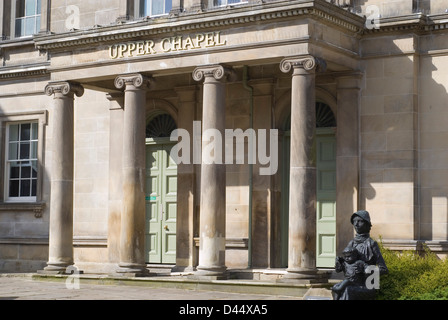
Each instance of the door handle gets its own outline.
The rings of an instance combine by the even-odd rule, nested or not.
[[[167,225],[163,228],[167,231],[169,231],[169,227]]]

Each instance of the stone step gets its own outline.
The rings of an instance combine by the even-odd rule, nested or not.
[[[238,279],[222,280],[204,280],[192,279],[186,276],[164,276],[142,277],[126,277],[111,275],[103,275],[81,274],[75,276],[79,278],[80,283],[90,284],[105,285],[145,286],[153,288],[172,288],[190,290],[199,290],[251,294],[265,294],[300,298],[310,300],[327,300],[331,299],[331,283],[313,284],[307,284],[283,283],[276,281],[262,281]],[[33,274],[31,279],[42,281],[56,281],[60,282],[65,281],[71,275],[59,275]]]

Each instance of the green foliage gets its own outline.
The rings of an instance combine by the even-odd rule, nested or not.
[[[380,283],[380,290],[378,295],[378,299],[383,300],[448,300],[448,259],[441,260],[425,246],[424,251],[421,255],[414,251],[410,251],[398,252],[390,250],[384,247],[380,240],[379,245],[389,271],[387,275],[381,276]]]

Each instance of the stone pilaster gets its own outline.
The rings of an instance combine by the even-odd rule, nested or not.
[[[211,161],[210,155],[203,152],[202,156],[201,173],[200,241],[199,256],[199,264],[197,268],[196,276],[203,277],[222,277],[226,271],[225,260],[226,228],[226,170],[224,162],[224,145],[223,143],[222,158],[217,161]],[[208,144],[211,143],[203,134],[208,130],[213,130],[220,133],[221,137],[225,137],[225,85],[224,81],[228,73],[227,69],[220,65],[199,67],[193,71],[193,76],[194,80],[199,81],[204,80],[203,91],[203,116],[202,123],[203,127],[202,150],[204,151]],[[214,150],[216,155],[220,150]]]
[[[74,95],[81,97],[85,91],[81,85],[69,82],[54,82],[47,85],[44,92],[49,96],[54,96],[51,116],[53,132],[52,137],[52,145],[53,153],[50,178],[51,182],[51,193],[49,239],[49,260],[43,272],[60,274],[66,272],[68,266],[73,265],[73,198],[74,150]]]
[[[288,274],[284,277],[306,281],[313,281],[317,278],[316,257],[316,175],[315,152],[314,148],[315,140],[316,117],[315,110],[315,73],[318,68],[325,67],[324,61],[311,56],[285,58],[280,65],[281,71],[286,73],[292,70],[291,127],[290,189],[289,210],[289,231]]]
[[[109,108],[110,122],[109,149],[109,188],[108,211],[108,250],[109,262],[116,263],[120,262],[120,245],[122,202],[123,189],[122,186],[122,163],[123,141],[123,125],[124,103],[124,92],[113,93],[107,94],[107,98],[110,102]]]
[[[341,253],[347,244],[354,236],[353,226],[349,223],[352,212],[359,210],[358,198],[359,182],[359,139],[360,135],[359,128],[360,93],[362,74],[353,73],[346,76],[341,76],[337,78],[337,98],[338,102],[337,115],[337,151],[336,158],[337,164],[336,179],[337,187],[336,210],[336,229],[338,233],[336,247],[337,254]]]
[[[176,243],[176,268],[172,271],[193,271],[194,267],[197,263],[197,249],[195,245],[194,237],[198,232],[198,215],[195,210],[196,204],[195,198],[196,190],[196,174],[195,165],[191,158],[189,164],[181,163],[178,164],[177,173],[178,177],[177,182],[177,220]],[[179,103],[178,114],[178,128],[187,130],[192,138],[194,133],[193,124],[196,119],[197,90],[197,86],[189,86],[175,88],[178,98]],[[190,150],[194,150],[193,139],[190,139]]]
[[[116,77],[115,83],[116,88],[124,90],[123,138],[122,167],[122,183],[123,193],[121,219],[120,248],[120,260],[118,273],[126,275],[139,276],[147,275],[145,260],[145,203],[146,165],[145,142],[146,136],[145,132],[146,124],[146,91],[149,85],[149,79],[139,74],[129,74]]]

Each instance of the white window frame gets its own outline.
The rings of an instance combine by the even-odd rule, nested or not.
[[[36,202],[37,197],[38,162],[37,154],[39,142],[38,140],[38,136],[33,137],[33,125],[36,127],[38,135],[38,121],[23,122],[11,122],[6,125],[5,161],[5,202]],[[30,135],[29,140],[21,140],[21,134],[24,125],[30,124]],[[13,141],[10,140],[11,126],[19,126],[19,128],[17,140]],[[11,178],[10,174],[12,165],[14,163],[19,163],[18,168],[19,168],[18,177],[16,178]],[[29,154],[27,159],[20,159],[21,149],[24,143],[30,144],[27,146]],[[18,196],[11,196],[11,181],[14,180],[18,182]],[[30,182],[28,189],[30,195],[26,196],[21,196],[22,188],[22,184],[26,181]],[[11,144],[15,144],[17,147],[17,159],[10,159],[10,148]],[[29,177],[26,178],[22,176],[22,170],[27,167],[30,167]],[[36,180],[35,195],[32,194],[32,189],[33,180]],[[33,163],[35,163],[36,175],[34,178],[32,173]],[[35,145],[36,150],[33,151],[33,145]],[[32,157],[34,153],[36,157]]]
[[[1,162],[1,171],[4,177],[0,182],[0,187],[3,191],[1,194],[3,199],[0,202],[13,204],[16,203],[40,203],[42,200],[43,172],[44,164],[44,129],[47,123],[47,111],[38,111],[40,112],[29,113],[27,114],[23,113],[5,116],[0,115],[1,149],[3,150],[0,154],[2,155]],[[16,124],[25,124],[28,123],[37,123],[37,129],[38,133],[37,140],[37,159],[37,169],[36,192],[36,196],[22,197],[10,197],[9,192],[10,172],[8,162],[9,164],[9,142],[10,126]]]
[[[24,13],[25,15],[17,18],[18,10],[16,4],[16,0],[11,0],[11,38],[19,39],[22,38],[28,38],[39,32],[41,23],[42,15],[42,0],[19,0],[25,2],[25,9],[26,7],[26,1],[35,1],[36,3],[35,7],[35,11],[33,15],[26,15],[26,12]],[[34,18],[34,29],[32,34],[27,34],[24,32],[18,35],[17,30],[17,21],[22,20],[28,18]],[[39,1],[41,2],[39,6]]]
[[[137,0],[136,3],[137,3],[136,8],[138,18],[139,17],[156,17],[165,16],[169,14],[171,9],[172,9],[172,0],[171,1],[171,6],[167,13],[166,5],[167,1],[170,1],[168,0],[164,0],[164,13],[160,14],[152,14],[152,8],[151,4],[153,0],[146,0],[140,1],[142,0]],[[141,2],[145,2],[149,9],[145,13],[145,8],[143,3]]]
[[[214,4],[220,0],[213,0],[212,0],[213,6],[217,8],[224,7],[239,6],[237,5],[247,4],[248,2],[248,0],[241,0],[237,2],[231,3],[229,3],[229,0],[221,0],[223,2],[220,4]]]

